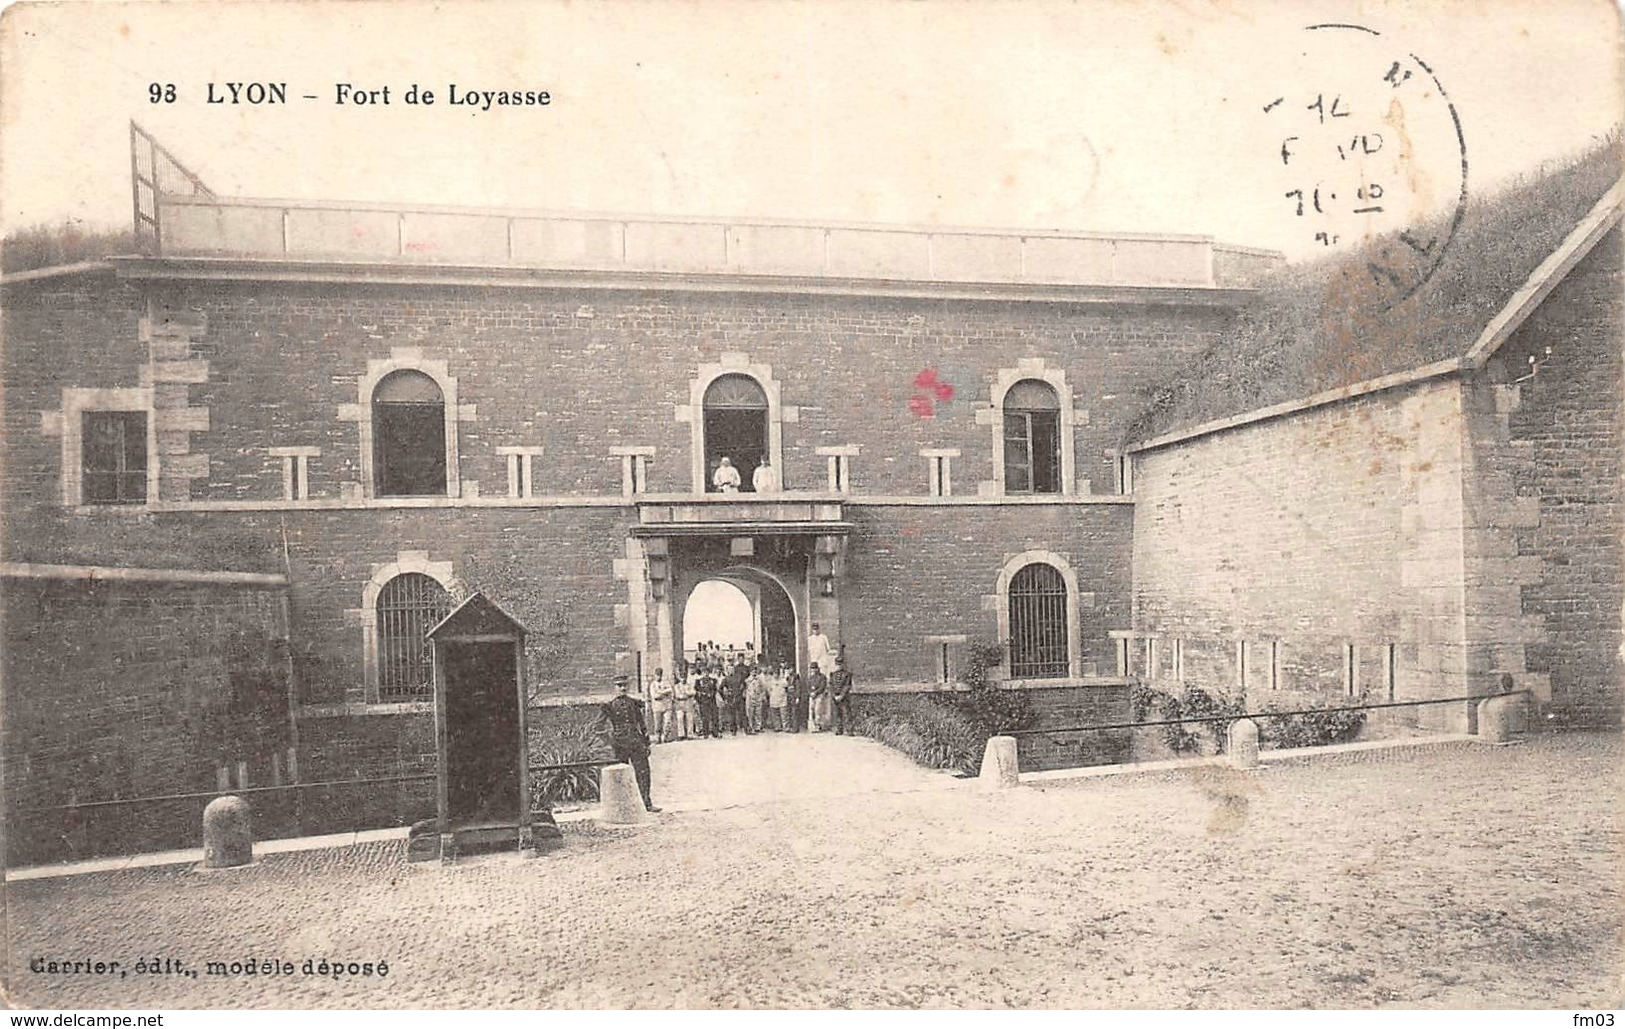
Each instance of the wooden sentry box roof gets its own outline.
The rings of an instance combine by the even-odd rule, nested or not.
[[[476,592],[458,606],[426,633],[427,637],[437,642],[469,641],[522,640],[529,632],[524,625],[481,592]]]

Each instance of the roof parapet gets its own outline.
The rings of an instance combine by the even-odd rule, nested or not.
[[[160,195],[157,202],[162,257],[217,257],[420,266],[448,265],[592,272],[777,277],[816,280],[1201,289],[1248,289],[1282,260],[1277,252],[1216,243],[1206,236],[808,223],[749,219],[705,219]]]

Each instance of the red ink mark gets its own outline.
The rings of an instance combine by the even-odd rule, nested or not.
[[[909,524],[902,527],[902,535],[906,537],[917,537],[921,535],[921,530],[917,525]]]
[[[909,399],[909,410],[918,417],[935,417],[935,404],[951,402],[955,395],[955,387],[950,383],[939,379],[937,371],[932,368],[926,368],[917,374],[912,382],[918,392]]]
[[[435,244],[428,241],[416,241],[405,244],[406,251],[426,251],[435,249]]]

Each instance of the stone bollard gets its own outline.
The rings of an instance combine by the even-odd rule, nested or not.
[[[980,769],[979,785],[982,790],[990,791],[1012,788],[1020,785],[1017,746],[1017,740],[1011,736],[995,736],[988,739]]]
[[[1513,742],[1514,727],[1519,715],[1523,699],[1521,695],[1493,696],[1479,702],[1477,712],[1478,739],[1483,742],[1501,744]]]
[[[1232,765],[1241,769],[1251,769],[1259,766],[1258,727],[1252,720],[1244,718],[1231,723],[1228,733],[1228,755]]]
[[[237,796],[225,796],[214,799],[206,806],[203,817],[204,852],[203,867],[212,869],[246,865],[252,862],[252,834],[249,804]]]
[[[600,799],[597,811],[597,819],[600,823],[610,825],[638,825],[650,821],[651,817],[645,808],[637,784],[633,768],[627,763],[603,766],[600,776]]]

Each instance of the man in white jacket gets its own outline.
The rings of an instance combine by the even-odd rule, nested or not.
[[[821,670],[827,671],[833,667],[833,649],[829,637],[823,633],[821,626],[817,623],[812,623],[811,632],[807,639],[807,660],[809,667],[816,663]]]

